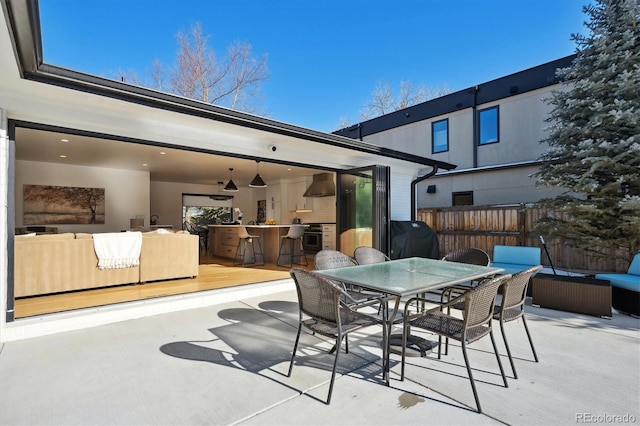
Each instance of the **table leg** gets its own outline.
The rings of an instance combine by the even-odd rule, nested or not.
[[[438,343],[418,336],[414,336],[410,334],[410,327],[408,333],[406,350],[405,351],[406,356],[415,357],[419,356],[424,357],[435,348],[438,346]],[[398,334],[391,334],[391,330],[399,309],[400,297],[396,297],[393,312],[391,316],[389,316],[388,337],[388,352],[392,352],[396,354],[402,354],[402,344],[403,338],[402,333]]]

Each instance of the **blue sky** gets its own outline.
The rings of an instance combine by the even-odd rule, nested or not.
[[[360,109],[370,100],[377,81],[385,80],[398,89],[401,79],[432,87],[444,86],[456,91],[575,53],[575,44],[570,37],[572,33],[587,33],[583,23],[587,18],[581,9],[589,0],[179,0],[39,0],[45,62],[105,77],[116,78],[119,70],[132,70],[144,77],[156,58],[168,67],[174,63],[177,47],[175,36],[180,30],[187,31],[194,22],[200,22],[211,46],[218,55],[223,55],[228,45],[237,40],[249,42],[256,56],[267,53],[270,79],[262,84],[263,108],[271,119],[329,132],[339,128],[341,117],[351,124],[360,121]]]

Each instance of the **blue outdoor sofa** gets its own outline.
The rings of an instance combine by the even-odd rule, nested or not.
[[[541,264],[541,249],[538,247],[518,246],[496,245],[493,250],[493,257],[490,266],[502,268],[509,274],[514,274],[531,267],[536,266]]]
[[[640,316],[640,252],[634,256],[626,274],[616,274],[610,273],[596,274],[594,278],[598,279],[609,280],[612,287],[612,306],[617,310],[633,315]]]

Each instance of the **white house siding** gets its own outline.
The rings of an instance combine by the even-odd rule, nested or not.
[[[391,174],[390,193],[390,220],[411,220],[411,183],[415,176],[408,175],[394,172],[392,168]]]
[[[474,205],[528,203],[557,194],[558,190],[535,188],[535,180],[531,175],[537,170],[537,166],[529,166],[499,170],[479,171],[471,173],[456,175],[435,176],[427,180],[424,184],[420,185],[417,191],[417,208],[447,207],[452,205],[452,193],[459,192],[473,191],[473,197]],[[426,185],[436,185],[436,192],[431,194],[426,193]]]
[[[364,141],[385,147],[401,150],[458,165],[457,170],[450,172],[443,172],[418,184],[417,189],[417,208],[452,206],[452,192],[473,191],[474,205],[532,202],[559,192],[536,188],[535,180],[529,176],[538,169],[532,164],[545,150],[546,145],[540,142],[546,137],[548,123],[544,122],[551,108],[543,99],[550,96],[552,90],[560,90],[560,85],[553,85],[476,106],[478,111],[499,105],[499,142],[477,147],[476,162],[474,166],[473,125],[473,108],[468,108],[365,136]],[[431,123],[448,118],[449,148],[447,152],[431,154]],[[436,185],[436,193],[426,194],[428,185]],[[502,166],[513,166],[524,163],[528,165],[502,170]]]

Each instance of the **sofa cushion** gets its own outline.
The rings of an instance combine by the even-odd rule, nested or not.
[[[93,238],[93,234],[89,233],[75,233],[75,238],[78,239],[91,239]]]
[[[637,292],[640,292],[640,275],[626,274],[596,274],[595,277],[597,279],[609,280],[612,286],[618,287]]]
[[[640,276],[640,253],[639,253],[634,256],[634,257],[629,268],[627,273]]]
[[[536,265],[522,264],[507,263],[495,262],[491,262],[490,265],[492,267],[502,268],[505,270],[504,274],[515,274]]]
[[[63,233],[61,234],[47,234],[37,235],[33,237],[28,237],[23,240],[27,241],[42,241],[61,240],[65,240],[74,239],[74,234],[72,233]]]
[[[35,237],[36,235],[36,233],[34,232],[32,233],[31,233],[15,235],[15,238],[20,238],[20,239],[24,238],[28,238]]]
[[[493,262],[500,263],[508,263],[513,264],[533,266],[541,264],[541,249],[537,247],[517,246],[495,245],[493,251]]]

